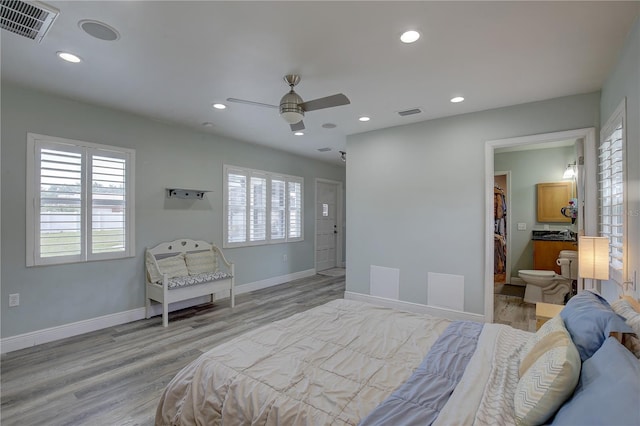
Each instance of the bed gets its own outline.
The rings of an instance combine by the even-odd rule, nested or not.
[[[351,300],[337,300],[259,328],[212,349],[181,370],[168,385],[161,397],[156,413],[156,425],[366,425],[536,424],[560,418],[559,424],[573,424],[585,414],[584,404],[600,413],[630,424],[639,424],[640,376],[640,361],[610,334],[634,333],[624,319],[611,310],[605,326],[594,339],[600,342],[587,348],[575,344],[568,330],[570,324],[586,322],[573,311],[591,314],[593,306],[605,301],[589,291],[586,298],[575,296],[576,301],[564,319],[559,316],[549,321],[535,334],[502,325],[449,320],[391,309]],[[580,367],[589,362],[596,368],[619,355],[624,375],[632,378],[620,392],[624,397],[608,389],[609,398],[596,405],[610,406],[603,411],[591,402],[588,378],[583,378]],[[576,397],[581,386],[587,390]],[[595,328],[581,324],[592,333]],[[598,354],[606,345],[608,353]],[[633,406],[624,412],[624,403]]]

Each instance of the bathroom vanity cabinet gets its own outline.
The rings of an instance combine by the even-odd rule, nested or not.
[[[537,221],[542,223],[547,222],[558,223],[571,222],[571,217],[566,217],[561,213],[561,209],[567,206],[574,194],[573,181],[565,181],[561,182],[537,183]]]
[[[534,270],[552,270],[559,274],[561,273],[560,266],[556,264],[556,260],[558,259],[560,251],[565,250],[572,250],[577,251],[578,249],[577,242],[567,241],[541,241],[533,240],[533,254]]]

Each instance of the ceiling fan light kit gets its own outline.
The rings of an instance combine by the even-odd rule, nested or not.
[[[291,91],[283,96],[280,102],[280,114],[285,121],[290,124],[295,124],[300,122],[304,117],[304,111],[300,105],[302,102],[302,98],[298,94],[294,92],[292,87]]]
[[[350,100],[342,93],[320,98],[305,102],[293,89],[300,81],[300,75],[289,74],[283,77],[285,81],[290,87],[290,91],[283,96],[280,102],[279,106],[235,98],[226,98],[230,102],[239,103],[271,108],[278,108],[281,117],[289,124],[292,131],[297,132],[306,129],[302,121],[306,112],[338,106],[350,104]]]

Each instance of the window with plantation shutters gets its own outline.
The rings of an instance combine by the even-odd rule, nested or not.
[[[610,278],[620,284],[624,282],[625,273],[626,237],[625,211],[626,213],[625,197],[625,124],[626,110],[624,101],[616,110],[602,130],[598,155],[599,220],[600,234],[609,238],[609,248]]]
[[[27,178],[27,266],[78,262],[134,256],[133,231],[133,183],[134,151],[125,149],[28,133]]]
[[[226,165],[224,165],[224,214],[226,219],[223,231],[224,238],[223,247],[233,247],[299,241],[303,240],[302,213],[303,199],[303,178]]]

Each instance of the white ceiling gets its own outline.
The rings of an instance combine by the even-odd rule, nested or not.
[[[333,162],[340,163],[337,151],[345,148],[346,135],[435,118],[599,90],[640,10],[640,2],[318,2],[96,1],[46,2],[61,12],[41,44],[1,30],[2,78],[19,84],[193,128]],[[210,106],[231,96],[276,105],[288,88],[281,77],[289,73],[301,74],[302,79],[296,90],[305,101],[341,92],[350,97],[351,105],[306,113],[306,135],[294,136],[276,110],[232,103],[222,112]],[[93,38],[79,29],[78,22],[84,18],[101,21],[119,30],[121,38],[113,43]],[[417,43],[406,45],[399,42],[399,34],[408,29],[416,29],[423,35]],[[54,53],[63,50],[78,54],[84,61],[76,65],[61,61]],[[424,113],[401,118],[396,111],[420,107]],[[451,104],[448,99],[459,94],[467,99],[461,104]],[[372,117],[368,124],[357,121],[362,114]],[[320,127],[327,121],[338,125],[333,130]],[[323,147],[332,147],[332,152],[317,152]],[[213,122],[213,127],[202,127],[202,122]]]

